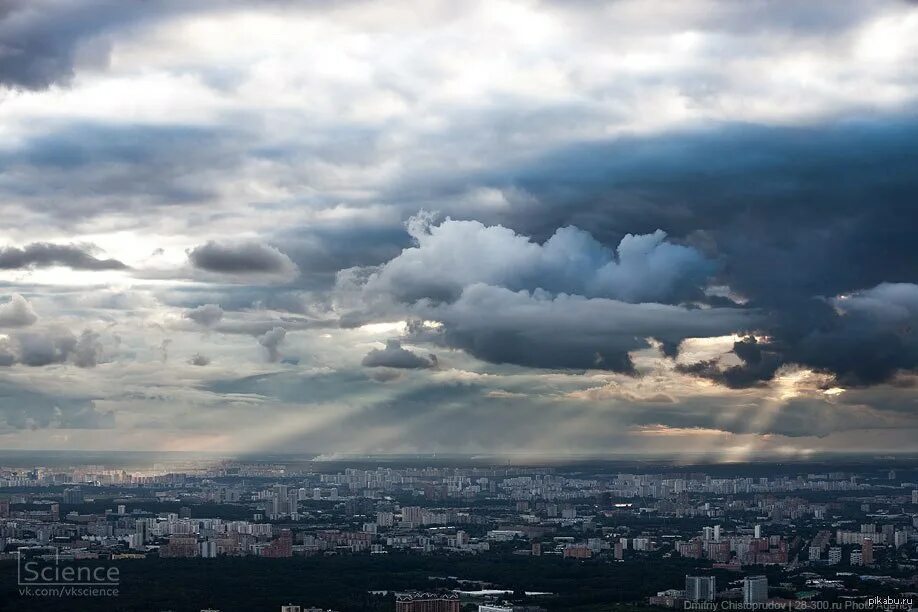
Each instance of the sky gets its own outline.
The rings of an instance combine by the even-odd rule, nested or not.
[[[263,1],[0,0],[0,448],[360,454],[433,452],[502,455],[656,454],[738,461],[759,456],[804,457],[825,451],[918,452],[918,4],[901,0],[725,1],[709,0]]]

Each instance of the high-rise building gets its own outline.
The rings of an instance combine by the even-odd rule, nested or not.
[[[77,504],[82,504],[84,500],[82,490],[80,487],[66,488],[63,493],[63,503],[72,505]]]
[[[460,612],[460,603],[459,596],[453,593],[443,594],[411,592],[412,593],[396,593],[396,612]]]
[[[700,601],[714,601],[716,591],[715,578],[712,576],[686,576],[686,582],[685,597],[687,601],[699,602]]]
[[[149,521],[146,519],[139,519],[135,521],[135,533],[137,536],[141,545],[146,543],[149,539]]]
[[[911,496],[912,504],[918,504],[918,489],[914,490],[913,489]]]
[[[422,508],[415,506],[402,507],[401,511],[402,521],[406,523],[412,523],[410,524],[420,525],[421,523]]]
[[[744,579],[743,584],[743,604],[758,604],[765,603],[768,598],[768,588],[767,577],[763,575],[749,576]]]
[[[867,538],[863,542],[861,547],[862,557],[862,563],[865,565],[873,565],[874,561],[873,543],[872,539]]]
[[[721,539],[721,525],[715,525],[714,527],[713,538],[715,542],[719,542]]]
[[[761,538],[761,525],[757,524],[754,528],[754,536],[756,539]]]

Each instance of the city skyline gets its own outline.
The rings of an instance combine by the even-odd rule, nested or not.
[[[78,596],[81,610],[149,609],[151,603],[205,610],[269,610],[296,600],[318,605],[314,611],[443,612],[549,612],[553,610],[595,612],[634,608],[720,610],[881,607],[913,609],[918,536],[918,464],[914,458],[861,458],[855,461],[680,465],[644,461],[511,465],[465,460],[334,461],[282,458],[200,460],[176,456],[153,463],[122,453],[62,453],[67,462],[10,465],[7,452],[0,459],[0,573],[0,594],[8,599],[18,590],[17,609],[66,610]],[[97,591],[61,596],[49,575],[64,576],[62,566],[81,573]]]
[[[833,453],[918,454],[918,174],[918,4],[896,0],[784,3],[701,0],[609,3],[514,0],[471,2],[160,2],[9,0],[0,8],[0,449],[226,453],[311,453],[327,458],[373,455],[454,454],[489,457],[642,455],[712,463],[768,458],[804,459]]]

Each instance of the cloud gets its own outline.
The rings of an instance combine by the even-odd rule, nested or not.
[[[216,180],[216,169],[242,174],[248,155],[240,143],[241,135],[235,130],[184,124],[111,122],[103,116],[94,121],[89,119],[43,123],[40,129],[30,129],[18,139],[0,147],[0,162],[6,170],[0,189],[0,212],[17,215],[19,228],[40,231],[49,227],[65,229],[67,235],[81,234],[80,223],[105,217],[124,216],[130,220],[126,225],[150,228],[155,209],[172,206],[186,214],[196,205],[209,203],[212,207],[191,217],[173,217],[173,221],[191,222],[197,226],[206,225],[222,211],[216,205],[222,188],[237,190],[228,180]]]
[[[101,68],[108,65],[113,36],[118,30],[194,9],[186,3],[167,0],[154,4],[139,2],[121,2],[117,0],[88,0],[78,5],[47,0],[3,0],[0,4],[0,36],[3,46],[0,56],[0,84],[15,88],[42,90],[56,84],[69,85],[79,68]],[[224,7],[232,2],[223,2]]]
[[[684,338],[727,334],[753,328],[757,323],[757,313],[739,308],[691,308],[678,305],[682,300],[705,297],[701,288],[717,267],[696,249],[667,242],[665,232],[624,236],[614,251],[602,245],[588,233],[571,226],[558,229],[541,244],[501,226],[488,226],[476,221],[446,220],[436,225],[430,214],[422,213],[410,219],[406,227],[418,244],[378,267],[346,270],[339,275],[340,305],[354,305],[354,315],[345,312],[345,320],[402,315],[442,323],[440,328],[413,327],[413,338],[463,350],[486,361],[544,368],[604,369],[633,373],[630,352],[649,346],[648,338],[656,338],[672,354]],[[402,353],[386,347],[393,357]]]
[[[84,330],[79,337],[73,349],[73,362],[77,367],[86,368],[91,368],[96,366],[101,359],[103,350],[99,334],[90,330]]]
[[[99,259],[92,254],[95,249],[94,245],[64,245],[45,243],[33,243],[21,248],[13,247],[0,248],[0,269],[39,268],[55,266],[63,266],[78,270],[120,270],[128,267],[116,259]]]
[[[784,362],[780,354],[759,343],[757,338],[751,336],[737,341],[733,345],[733,353],[741,360],[743,364],[723,367],[717,359],[707,360],[686,364],[678,364],[677,368],[684,373],[700,376],[720,383],[732,388],[743,388],[761,384],[774,378],[779,369]]]
[[[215,304],[205,304],[189,310],[184,313],[184,317],[206,327],[210,327],[216,324],[223,318],[224,312],[222,308]]]
[[[19,294],[13,294],[8,302],[0,304],[0,327],[26,327],[35,323],[38,319],[38,317],[29,301]]]
[[[391,339],[386,341],[385,349],[373,349],[362,359],[362,365],[366,367],[384,367],[406,369],[433,368],[437,366],[437,357],[432,354],[425,356],[416,354],[402,347],[400,341],[396,339]]]
[[[49,393],[36,390],[9,381],[0,381],[0,424],[16,430],[55,428],[78,429],[109,429],[115,427],[115,417],[113,411],[100,410],[92,399],[78,396],[72,397],[62,394]]]
[[[885,282],[912,282],[918,256],[906,227],[918,222],[918,214],[910,204],[915,185],[912,169],[918,161],[918,123],[913,116],[890,116],[875,120],[821,121],[793,127],[725,123],[701,129],[678,129],[658,135],[631,136],[559,147],[524,163],[511,164],[465,180],[526,194],[528,199],[501,214],[502,221],[520,232],[547,237],[559,226],[574,225],[586,228],[602,243],[615,243],[628,233],[647,233],[661,227],[674,239],[725,263],[717,269],[715,281],[758,303],[778,306],[794,298],[845,294]],[[872,151],[869,162],[863,159],[864,150]]]
[[[0,56],[0,84],[32,89],[45,88],[58,81],[68,81],[72,76],[85,34],[105,28],[98,22],[94,22],[79,11],[43,0],[5,0],[0,5],[0,38],[3,42],[3,52]],[[104,7],[118,11],[117,3],[112,4],[95,2],[84,8],[99,16],[107,12]],[[101,22],[107,24],[110,18],[107,14]]]
[[[635,304],[604,298],[591,298],[562,294],[553,296],[543,291],[529,292],[478,284],[467,287],[457,301],[451,304],[423,305],[416,310],[419,317],[442,323],[442,328],[414,327],[415,337],[462,349],[485,361],[547,368],[599,369],[633,373],[634,367],[629,352],[650,346],[648,339],[653,338],[672,346],[689,337],[720,336],[744,329],[754,329],[759,323],[759,314],[750,310],[725,308],[695,309],[671,305],[647,303]]]
[[[73,335],[65,331],[26,333],[17,335],[16,340],[18,344],[18,356],[17,360],[25,365],[37,367],[66,362],[76,345],[77,341]]]
[[[208,357],[199,353],[195,353],[189,360],[189,364],[196,366],[206,366],[211,363],[211,359]]]
[[[279,348],[280,344],[284,341],[287,332],[285,328],[277,326],[266,332],[258,338],[258,342],[267,350],[269,362],[276,362],[280,359]]]
[[[479,222],[448,219],[436,226],[424,214],[408,222],[409,233],[417,240],[417,246],[405,250],[370,276],[366,284],[367,293],[385,292],[406,303],[425,298],[437,300],[453,300],[469,285],[483,283],[515,290],[526,289],[611,298],[629,302],[654,302],[675,301],[701,295],[700,289],[716,267],[694,248],[665,242],[666,234],[661,229],[647,235],[625,235],[615,251],[603,246],[588,233],[575,227],[562,227],[541,245],[502,226],[486,226]]]
[[[191,263],[196,269],[220,275],[247,277],[256,277],[261,276],[290,278],[299,271],[289,257],[274,247],[254,242],[242,243],[221,243],[210,241],[189,251],[188,256]]]
[[[54,427],[65,421],[106,422],[106,405],[128,412],[116,436],[84,438],[9,436],[4,445],[149,445],[141,420],[171,430],[170,441],[188,444],[187,430],[202,431],[225,446],[269,446],[309,418],[334,420],[340,427],[309,421],[309,440],[319,448],[373,447],[383,451],[411,447],[481,449],[537,447],[550,430],[555,447],[643,449],[653,432],[668,436],[724,436],[719,447],[762,443],[818,448],[840,443],[833,432],[880,427],[907,449],[917,407],[904,383],[916,373],[915,310],[918,136],[918,23],[915,3],[878,0],[731,3],[703,0],[596,3],[552,0],[468,3],[459,12],[448,2],[409,4],[247,2],[0,0],[1,218],[0,276],[5,292],[28,297],[0,305],[0,313],[31,326],[0,328],[0,383],[11,378],[47,393],[33,417],[8,400],[15,427]],[[276,408],[283,432],[255,436],[261,412],[250,406]],[[112,274],[68,274],[69,270],[127,270],[134,286],[109,285]],[[411,321],[399,344],[381,345],[400,321]],[[431,366],[434,347],[449,349],[449,369]],[[108,360],[109,341],[119,366],[72,372]],[[54,389],[86,389],[70,406]],[[285,355],[285,333],[297,330],[296,354]],[[810,371],[805,394],[787,380]],[[203,384],[224,368],[231,380]],[[165,363],[165,348],[182,359]]]
[[[100,335],[92,330],[86,328],[77,338],[67,329],[59,328],[37,331],[15,333],[3,350],[4,360],[9,361],[8,366],[17,363],[34,367],[38,367],[70,362],[81,368],[92,368],[102,361],[104,350]]]
[[[702,376],[734,388],[756,385],[772,380],[784,365],[799,364],[834,376],[832,383],[844,386],[862,386],[888,382],[900,372],[914,370],[918,362],[918,285],[907,283],[884,283],[873,288],[826,300],[812,299],[772,314],[762,326],[769,338],[761,341],[751,337],[736,342],[732,351],[742,363],[726,367],[721,366],[716,359],[678,366],[681,371]]]
[[[14,347],[8,338],[0,338],[0,367],[8,367],[16,363],[16,356],[14,352]]]

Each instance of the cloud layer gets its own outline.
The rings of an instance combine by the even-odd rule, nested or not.
[[[124,448],[362,452],[660,451],[715,453],[719,459],[826,450],[917,450],[918,250],[915,243],[918,148],[918,5],[896,0],[786,2],[701,0],[597,3],[548,0],[341,2],[155,2],[0,0],[0,443],[5,448]]]

